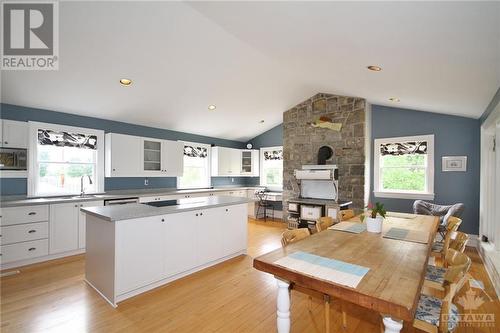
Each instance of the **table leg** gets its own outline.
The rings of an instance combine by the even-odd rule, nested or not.
[[[384,333],[398,333],[402,330],[403,326],[403,322],[399,320],[395,320],[390,317],[385,317],[384,315],[383,320],[383,322],[385,329]]]
[[[290,302],[289,283],[283,280],[277,279],[278,288],[277,303],[277,329],[278,333],[290,333]]]

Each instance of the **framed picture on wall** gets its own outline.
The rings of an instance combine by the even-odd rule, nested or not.
[[[464,172],[466,171],[467,163],[467,156],[443,156],[442,159],[442,171],[445,172],[454,172],[452,171]]]

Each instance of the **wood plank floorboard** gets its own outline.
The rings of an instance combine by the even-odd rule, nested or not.
[[[252,258],[280,247],[280,236],[285,228],[284,223],[271,221],[263,222],[250,219],[248,226],[249,236],[248,255],[235,258],[120,303],[115,310],[84,282],[85,255],[75,256],[20,268],[21,274],[4,277],[0,280],[0,329],[2,333],[19,332],[214,332],[276,332],[276,283],[273,277],[252,268]],[[475,295],[486,301],[476,310],[467,310],[466,313],[483,313],[496,315],[494,327],[482,327],[477,323],[459,326],[457,333],[487,333],[500,332],[500,303],[496,298],[493,288],[482,263],[475,249],[468,248],[467,253],[473,261],[471,272],[472,277],[485,283],[484,293]],[[310,309],[308,297],[292,290],[292,332],[324,333],[323,305],[321,301],[314,299]],[[345,305],[348,315],[348,330],[342,330],[340,304],[333,299],[331,310],[331,332],[379,332],[380,318],[378,314],[350,304]],[[411,327],[405,327],[403,332],[421,332]],[[468,285],[459,293],[459,297],[465,295]],[[465,311],[459,306],[460,313]]]

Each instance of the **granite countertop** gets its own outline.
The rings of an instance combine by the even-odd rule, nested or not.
[[[158,207],[152,206],[145,204],[133,204],[110,206],[91,207],[81,208],[81,211],[107,221],[116,221],[155,216],[178,213],[182,212],[240,204],[246,204],[255,200],[240,197],[218,196],[211,196],[209,197],[202,197],[182,199],[178,199],[178,205],[174,206]]]
[[[85,197],[73,196],[61,196],[49,197],[31,198],[24,195],[12,196],[0,196],[0,207],[9,207],[33,205],[39,205],[61,203],[103,200],[127,198],[132,197],[140,197],[156,195],[172,195],[179,194],[200,193],[251,189],[262,188],[262,186],[222,186],[224,187],[197,189],[191,189],[179,190],[175,188],[136,189],[122,190],[114,190]]]

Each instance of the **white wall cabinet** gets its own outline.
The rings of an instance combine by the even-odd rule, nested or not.
[[[1,141],[0,146],[7,148],[21,148],[28,149],[28,123],[26,122],[9,120],[3,119],[5,120],[1,120],[1,130],[0,137]]]
[[[132,177],[140,175],[142,170],[141,155],[141,147],[142,141],[140,137],[133,136],[113,133],[109,133],[105,135],[105,169],[106,177]]]
[[[211,159],[212,165],[211,172],[212,176],[239,176],[241,172],[241,150],[232,148],[218,147],[212,147],[212,155]]]
[[[241,150],[241,167],[240,174],[243,176],[259,176],[259,150]]]
[[[105,163],[106,177],[169,177],[182,176],[183,170],[183,153],[184,145],[182,142],[134,136],[112,133],[106,134]]]

